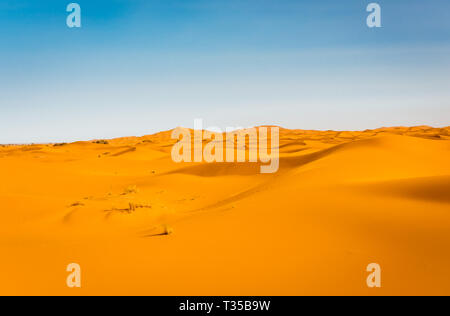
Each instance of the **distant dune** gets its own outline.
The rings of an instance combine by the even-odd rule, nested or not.
[[[450,294],[450,132],[450,128],[419,127],[384,128],[362,131],[313,131],[280,129],[280,170],[273,174],[259,174],[259,163],[173,163],[170,153],[176,141],[170,138],[171,131],[145,136],[60,144],[26,145],[4,145],[0,147],[0,200],[1,204],[0,237],[0,294],[76,295],[80,294],[171,295],[271,295],[358,294],[362,295],[409,294]],[[369,289],[366,285],[366,265],[379,262],[383,270],[382,289]],[[80,290],[66,287],[66,265],[75,262],[82,267],[83,286]]]

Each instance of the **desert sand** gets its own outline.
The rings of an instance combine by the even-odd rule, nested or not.
[[[359,132],[314,131],[280,129],[280,170],[274,174],[260,174],[257,163],[173,163],[170,153],[174,142],[169,131],[147,136],[65,144],[5,145],[0,147],[0,254],[0,295],[415,295],[450,294],[450,129],[421,126],[376,129]],[[382,268],[382,288],[367,288],[366,265],[377,262]],[[66,266],[77,262],[82,268],[82,288],[68,288]]]

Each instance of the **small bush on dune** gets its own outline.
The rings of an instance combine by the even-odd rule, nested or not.
[[[164,226],[164,231],[163,235],[170,235],[174,232],[173,231],[172,227],[171,227],[167,225]]]

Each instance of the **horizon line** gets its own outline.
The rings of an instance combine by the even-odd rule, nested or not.
[[[429,129],[450,129],[450,125],[440,127],[436,127],[428,125],[400,126],[384,126],[372,129],[356,130],[344,130],[322,129],[297,129],[285,128],[281,126],[275,125],[268,125],[258,125],[257,126],[237,128],[229,132],[234,132],[243,130],[251,128],[270,127],[277,127],[281,130],[292,131],[322,132],[334,132],[338,133],[343,132],[365,132],[385,130],[394,129],[410,129],[414,128]],[[95,138],[84,140],[67,141],[67,142],[62,141],[50,142],[42,142],[20,143],[0,143],[0,146],[22,146],[43,145],[66,144],[72,144],[82,142],[91,142],[104,140],[109,141],[117,140],[127,138],[140,138],[147,137],[170,132],[178,128],[194,131],[194,128],[178,126],[167,130],[164,130],[150,134],[146,134],[138,136],[134,135],[122,136],[110,138]],[[214,130],[210,130],[207,128],[203,128],[202,131],[208,131],[215,132]],[[223,135],[228,132],[222,132]]]

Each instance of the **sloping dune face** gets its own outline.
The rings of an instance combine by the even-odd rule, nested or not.
[[[276,174],[260,174],[258,163],[174,163],[170,151],[176,140],[170,138],[171,131],[148,136],[75,143],[0,147],[0,213],[0,295],[96,295],[331,295],[450,294],[450,128],[436,129],[425,127],[385,128],[361,132],[309,131],[280,129],[280,168]],[[382,270],[382,288],[368,288],[366,281],[369,274],[365,268],[371,263],[378,263]],[[66,266],[75,262],[81,266],[81,288],[68,288]]]

